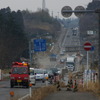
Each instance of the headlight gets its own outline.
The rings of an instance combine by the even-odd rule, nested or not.
[[[15,79],[15,77],[11,77],[11,79]]]
[[[24,77],[24,79],[30,79],[28,77]]]

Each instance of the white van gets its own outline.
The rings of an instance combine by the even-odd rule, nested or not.
[[[42,80],[40,81],[45,82],[45,74],[44,69],[34,69],[34,72],[36,76],[36,80]]]

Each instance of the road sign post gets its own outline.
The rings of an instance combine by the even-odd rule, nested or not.
[[[92,47],[91,43],[87,42],[84,44],[84,48],[87,52],[87,69],[86,67],[87,73],[86,72],[87,82],[87,86],[88,88],[88,83],[89,79],[88,81],[89,74],[88,72],[89,70],[89,60],[88,62],[89,58],[88,54]]]
[[[91,47],[91,43],[87,42],[84,44],[84,48],[87,52],[87,71],[89,69],[88,62],[89,62],[88,59],[89,58],[88,55],[88,51],[90,51],[92,46]]]

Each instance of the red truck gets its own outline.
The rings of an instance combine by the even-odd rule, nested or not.
[[[10,87],[13,88],[15,86],[21,86],[19,85],[26,86],[28,89],[29,85],[29,81],[30,83],[29,76],[30,73],[29,68],[29,64],[28,63],[24,63],[14,62],[13,61],[11,70],[10,75]]]

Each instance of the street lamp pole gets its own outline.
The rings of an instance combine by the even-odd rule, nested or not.
[[[30,67],[32,64],[32,50],[31,43],[31,39],[29,42],[29,55],[30,63]]]

